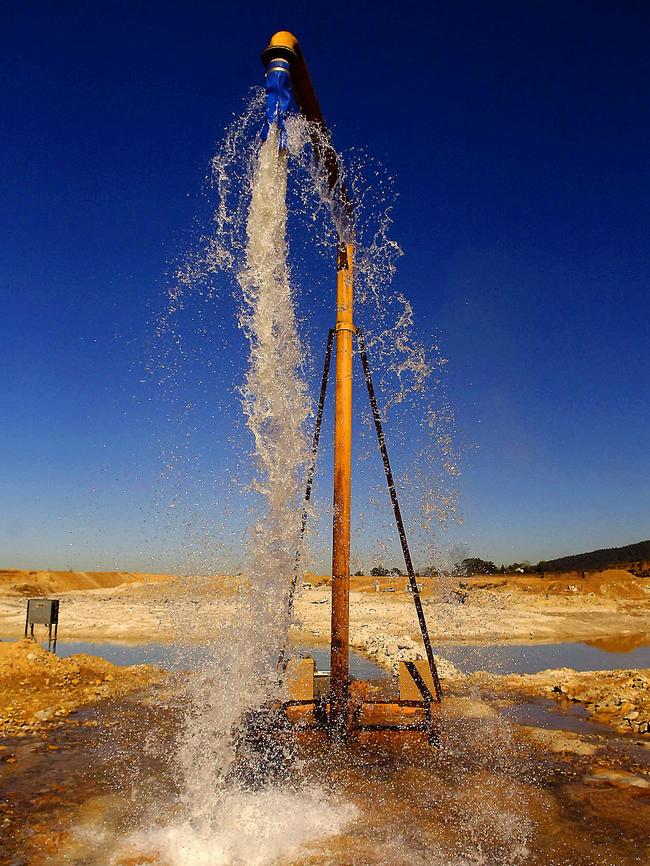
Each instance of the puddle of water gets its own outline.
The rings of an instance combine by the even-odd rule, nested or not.
[[[642,646],[632,649],[628,652],[612,652],[602,648],[584,643],[560,643],[555,644],[499,645],[479,645],[445,646],[440,648],[440,654],[451,661],[464,672],[471,673],[480,670],[485,670],[495,673],[535,673],[546,669],[566,667],[581,671],[650,668],[650,646]]]
[[[643,744],[643,740],[627,735],[621,736],[609,726],[595,721],[591,718],[583,705],[576,703],[558,703],[551,699],[529,697],[522,701],[514,701],[504,707],[497,702],[496,706],[501,716],[512,723],[528,726],[572,732],[595,739],[628,756],[641,766],[650,767],[650,751]]]
[[[650,646],[636,646],[626,652],[615,651],[586,643],[561,643],[554,644],[442,646],[439,654],[450,660],[461,670],[469,674],[482,669],[495,673],[535,673],[545,669],[566,667],[581,671],[650,668]],[[118,665],[150,664],[172,670],[195,668],[211,656],[202,646],[176,648],[172,645],[159,643],[131,644],[105,642],[59,641],[57,645],[57,655],[64,657],[80,653],[98,656]],[[389,675],[385,670],[360,653],[350,650],[350,672],[354,679],[377,681],[387,679]],[[314,658],[317,670],[329,670],[329,647],[296,645],[290,648],[290,654],[296,656],[310,656]]]
[[[577,704],[560,705],[551,699],[541,698],[529,698],[525,701],[513,703],[500,709],[501,715],[510,721],[522,725],[552,729],[559,729],[581,734],[597,734],[605,736],[613,732],[608,726],[591,721],[589,715],[583,705]]]
[[[203,662],[212,658],[210,652],[201,646],[191,647],[176,647],[167,644],[153,643],[134,645],[105,642],[59,641],[57,645],[57,656],[66,657],[77,654],[87,654],[97,656],[118,665],[150,664],[176,671],[197,667]],[[361,654],[350,650],[350,670],[352,678],[375,681],[387,679],[390,675],[383,669]],[[298,645],[290,648],[290,656],[309,656],[314,658],[317,670],[329,670],[329,647],[310,647]]]

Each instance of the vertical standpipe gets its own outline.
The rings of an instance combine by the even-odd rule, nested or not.
[[[351,478],[352,462],[352,377],[354,328],[353,317],[353,245],[340,241],[339,246],[337,272],[336,349],[333,512],[331,644],[330,712],[331,731],[338,738],[344,738],[349,722],[349,611],[350,569]]]
[[[349,610],[352,432],[352,371],[354,327],[353,320],[353,267],[354,245],[347,239],[340,238],[337,266],[335,415],[333,510],[331,654],[330,705],[330,723],[332,734],[338,738],[344,737],[349,724]],[[261,57],[267,70],[266,85],[267,99],[265,137],[270,123],[276,122],[280,130],[281,147],[284,141],[284,117],[293,96],[302,114],[319,130],[312,138],[315,159],[324,165],[330,191],[351,224],[351,204],[340,175],[338,159],[330,140],[329,131],[322,115],[313,85],[297,39],[286,30],[275,33]]]

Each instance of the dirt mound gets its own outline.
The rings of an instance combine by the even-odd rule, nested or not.
[[[32,571],[16,570],[0,570],[0,595],[11,596],[43,596],[75,591],[111,588],[123,585],[133,585],[143,583],[151,583],[171,580],[171,576],[158,574],[123,572],[94,572],[37,570]]]
[[[44,650],[31,640],[13,642],[0,642],[0,736],[26,736],[46,727],[64,722],[67,717],[81,706],[126,693],[162,679],[165,673],[149,665],[119,667],[99,658],[86,655],[77,655],[62,659]]]
[[[511,591],[517,593],[526,593],[548,597],[572,597],[589,596],[615,600],[641,600],[650,598],[650,585],[647,580],[624,569],[608,569],[603,571],[591,572],[574,571],[562,573],[532,574],[497,574],[490,576],[481,575],[464,578],[458,581],[459,589],[467,593],[479,590],[487,590],[495,592]]]
[[[627,570],[619,568],[611,568],[592,572],[574,571],[559,573],[547,573],[476,575],[465,577],[417,577],[423,597],[434,597],[441,593],[464,600],[470,593],[480,595],[480,591],[518,594],[523,593],[548,597],[578,597],[586,595],[614,600],[635,600],[650,599],[650,581]],[[354,591],[404,594],[407,590],[409,581],[405,575],[381,577],[356,575],[350,577],[350,588]],[[313,587],[329,586],[332,580],[329,576],[307,574],[304,582]]]

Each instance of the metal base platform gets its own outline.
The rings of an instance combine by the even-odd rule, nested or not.
[[[425,732],[430,745],[440,746],[441,722],[440,703],[434,696],[432,678],[426,661],[400,662],[398,681],[398,694],[394,697],[379,694],[375,696],[371,695],[372,687],[363,681],[352,681],[350,691],[349,712],[344,735],[352,735],[356,732],[376,731]],[[291,658],[287,664],[285,682],[290,698],[281,705],[289,721],[305,729],[331,730],[328,672],[316,671],[313,658]],[[378,692],[385,691],[377,687]]]

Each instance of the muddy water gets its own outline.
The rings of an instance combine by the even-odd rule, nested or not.
[[[64,658],[77,654],[87,654],[106,659],[114,664],[123,665],[149,664],[175,671],[194,668],[210,659],[209,650],[202,646],[188,647],[177,647],[163,643],[130,644],[102,642],[67,641],[57,643],[57,654]],[[387,671],[374,663],[366,656],[350,649],[350,673],[353,678],[365,680],[381,680],[388,676]],[[291,647],[290,656],[310,656],[315,660],[317,670],[329,670],[329,648],[297,645]]]
[[[173,693],[160,688],[148,695],[78,714],[74,726],[61,727],[46,740],[4,742],[17,762],[0,764],[2,842],[0,860],[3,866],[133,866],[146,863],[218,866],[229,864],[376,864],[452,866],[526,864],[533,866],[624,866],[648,863],[647,828],[650,824],[650,797],[647,789],[584,782],[595,758],[553,755],[523,744],[512,726],[500,718],[448,720],[443,748],[435,752],[417,734],[361,734],[345,748],[333,748],[321,734],[306,732],[298,736],[296,761],[278,790],[243,792],[235,788],[222,793],[231,815],[213,839],[194,839],[191,826],[178,822],[177,785],[168,758],[182,717]],[[610,766],[634,768],[633,759],[604,740],[599,760]]]

